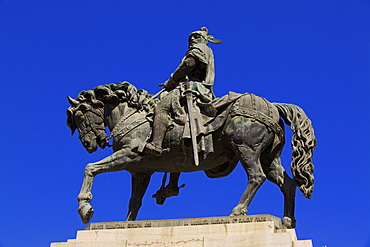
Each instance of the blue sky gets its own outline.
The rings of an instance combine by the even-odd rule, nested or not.
[[[76,135],[72,137],[66,124],[67,94],[75,98],[80,91],[91,89],[100,84],[127,81],[154,94],[161,89],[156,84],[163,83],[176,68],[186,50],[188,34],[206,25],[212,35],[224,41],[219,45],[211,45],[215,55],[216,75],[214,90],[217,96],[225,95],[228,91],[249,92],[265,97],[272,102],[293,103],[303,108],[312,120],[318,142],[313,159],[315,167],[315,189],[311,200],[306,199],[297,191],[296,205],[297,231],[299,239],[313,239],[314,246],[370,246],[369,220],[370,138],[369,122],[370,69],[370,0],[350,0],[302,1],[294,0],[268,1],[264,0],[222,1],[84,1],[80,0],[48,1],[0,0],[0,73],[1,93],[0,128],[2,132],[0,186],[0,247],[49,246],[50,242],[59,242],[75,237],[76,231],[84,228],[77,213],[77,197],[82,181],[84,168],[87,163],[99,160],[111,154],[111,150],[102,150],[90,155],[83,148]],[[229,215],[245,188],[247,181],[244,170],[239,166],[230,176],[222,179],[208,179],[202,172],[183,174],[179,183],[187,184],[178,197],[168,199],[163,206],[156,205],[151,196],[160,186],[162,173],[154,175],[138,216],[138,220],[219,216]],[[93,189],[95,214],[92,222],[117,221],[124,220],[130,195],[130,174],[126,171],[97,175]],[[249,209],[250,214],[271,214],[282,218],[283,198],[278,187],[267,181],[258,192]],[[284,167],[289,170],[291,150],[288,139],[282,158]]]

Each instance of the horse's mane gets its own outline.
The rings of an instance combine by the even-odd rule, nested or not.
[[[121,102],[126,102],[131,107],[148,111],[152,110],[156,103],[157,103],[157,99],[151,100],[152,95],[145,90],[141,89],[137,90],[135,86],[126,81],[124,82],[114,83],[97,86],[93,90],[83,91],[78,94],[77,101],[81,102],[86,102],[86,100],[90,100],[93,104],[100,102],[104,104],[111,104],[115,105]]]
[[[77,97],[76,100],[69,98],[69,102],[73,105],[67,109],[67,124],[72,130],[72,134],[75,128],[72,117],[75,112],[82,107],[89,107],[98,108],[102,107],[106,104],[116,105],[122,102],[126,102],[130,107],[135,108],[139,110],[143,110],[149,113],[153,111],[154,107],[157,103],[158,99],[152,97],[147,91],[142,89],[138,90],[133,85],[126,81],[115,84],[115,83],[102,85],[98,86],[91,90],[83,91],[80,92]]]

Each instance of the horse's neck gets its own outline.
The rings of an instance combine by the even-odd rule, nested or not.
[[[115,126],[119,123],[119,121],[125,117],[125,115],[129,114],[132,110],[132,109],[128,107],[127,103],[119,103],[118,105],[112,106],[113,105],[106,106],[106,110],[105,108],[106,114],[106,124],[110,130],[111,132]]]

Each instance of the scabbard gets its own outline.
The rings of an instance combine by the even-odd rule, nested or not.
[[[185,93],[186,95],[187,106],[189,123],[191,139],[192,144],[194,161],[196,166],[200,165],[199,164],[198,150],[197,145],[196,132],[196,128],[194,112],[193,105],[193,94],[190,90]]]

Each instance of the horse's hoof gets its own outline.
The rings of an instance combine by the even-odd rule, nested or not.
[[[295,222],[296,224],[295,220],[292,220],[292,219],[288,217],[284,217],[282,220],[282,224],[284,229],[290,229],[295,228]]]
[[[90,221],[93,216],[94,212],[94,210],[90,204],[89,203],[85,203],[80,206],[79,205],[78,212],[79,214],[83,223],[86,224]]]
[[[244,207],[246,206],[241,205],[237,205],[239,206],[234,207],[230,216],[234,216],[247,215],[248,212],[246,208]]]

